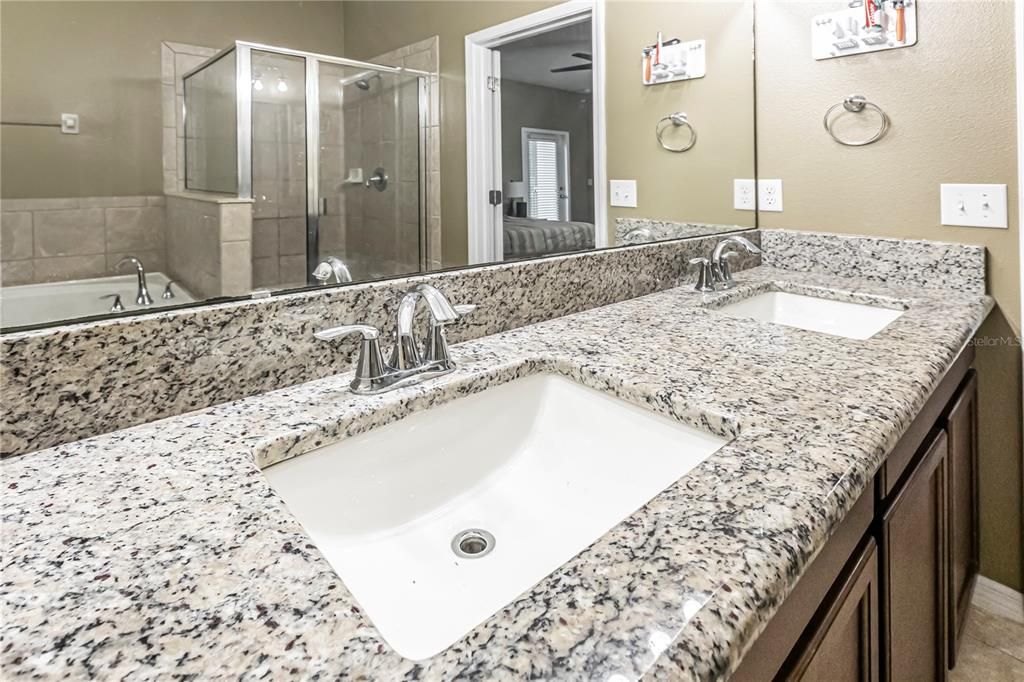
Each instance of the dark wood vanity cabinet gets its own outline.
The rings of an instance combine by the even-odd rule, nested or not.
[[[932,437],[905,484],[898,488],[885,506],[880,522],[882,622],[881,637],[883,668],[882,679],[888,681],[945,680],[946,650],[947,499],[948,441],[945,431],[938,431]]]
[[[948,664],[950,669],[954,668],[979,567],[977,425],[977,379],[975,370],[971,369],[951,404],[946,417],[945,430],[948,438],[949,458],[948,515],[948,600],[947,607],[948,629]]]
[[[781,670],[777,678],[788,681],[877,682],[879,673],[878,628],[879,624],[878,565],[876,544],[873,538],[868,537],[833,588],[826,602],[826,607],[819,610],[811,625]]]
[[[733,680],[855,680],[867,682],[922,682],[947,680],[947,669],[953,669],[978,570],[977,377],[972,368],[973,350],[968,344],[877,473],[874,489],[867,490],[832,536],[735,671]]]

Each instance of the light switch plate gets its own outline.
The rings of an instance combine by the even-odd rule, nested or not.
[[[783,212],[783,188],[781,179],[757,179],[758,197],[758,210],[768,212]]]
[[[941,225],[998,228],[1007,228],[1007,186],[1003,184],[940,184]]]
[[[610,180],[610,204],[614,207],[626,207],[637,208],[637,180]]]
[[[754,179],[734,179],[734,209],[752,211],[756,210],[756,183]]]

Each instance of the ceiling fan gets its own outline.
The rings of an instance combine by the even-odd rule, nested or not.
[[[592,54],[580,52],[575,52],[570,56],[572,56],[585,61],[588,63],[549,69],[553,73],[557,73],[577,71],[590,70],[592,69]]]

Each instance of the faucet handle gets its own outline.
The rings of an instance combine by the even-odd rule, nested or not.
[[[689,260],[690,265],[696,265],[699,267],[697,284],[696,282],[694,289],[701,292],[710,292],[714,291],[712,268],[710,260],[705,257],[697,257]]]
[[[122,302],[121,295],[118,293],[109,294],[98,297],[102,300],[113,299],[112,305],[109,312],[123,312],[125,309]]]
[[[387,374],[387,368],[384,362],[379,340],[380,332],[375,326],[361,324],[339,326],[314,332],[314,337],[320,340],[329,341],[341,338],[353,334],[360,334],[362,338],[359,357],[356,363],[355,375],[349,387],[355,392],[368,392],[373,390],[377,382]]]
[[[478,308],[477,304],[463,304],[452,306],[456,316],[454,320],[443,321],[431,320],[429,335],[424,352],[424,362],[428,364],[436,364],[446,367],[454,367],[449,352],[445,329],[446,326],[470,314]]]
[[[160,297],[165,300],[168,300],[176,298],[176,295],[172,287],[176,284],[176,280],[169,280],[166,284],[163,292]]]

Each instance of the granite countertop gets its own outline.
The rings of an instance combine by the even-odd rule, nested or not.
[[[708,296],[681,287],[453,346],[459,369],[448,377],[373,398],[346,393],[347,376],[340,375],[6,460],[3,470],[3,617],[0,662],[8,679],[22,676],[345,677],[361,679],[544,678],[629,679],[645,676],[708,680],[728,675],[860,493],[993,303],[988,297],[951,291],[900,289],[871,281],[760,268],[737,273],[738,289]],[[441,654],[424,662],[407,661],[391,650],[258,470],[268,464],[486,386],[539,371],[554,371],[735,439],[636,513]],[[870,340],[856,341],[727,316],[710,309],[725,300],[772,288],[906,308],[906,313]]]

